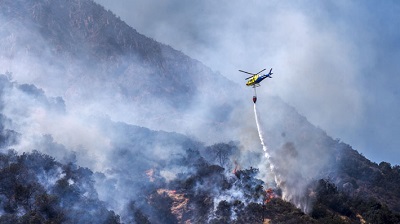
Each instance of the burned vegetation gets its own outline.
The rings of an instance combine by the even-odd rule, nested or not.
[[[19,155],[14,150],[10,150],[0,154],[0,206],[1,210],[0,223],[119,223],[119,216],[112,211],[108,210],[104,202],[99,201],[97,194],[94,188],[94,182],[91,177],[93,173],[89,170],[85,168],[79,167],[74,164],[62,164],[54,160],[54,158],[36,151]]]
[[[87,168],[80,167],[73,162],[64,164],[45,154],[35,151],[28,153],[19,154],[13,150],[7,150],[0,153],[0,206],[1,212],[0,223],[365,223],[398,223],[400,218],[398,214],[376,198],[352,194],[339,188],[331,181],[322,179],[314,181],[309,200],[313,200],[313,211],[307,215],[290,203],[282,200],[279,189],[266,189],[263,181],[258,178],[259,170],[255,168],[227,170],[219,165],[211,163],[202,156],[200,152],[207,152],[208,148],[194,149],[190,148],[168,164],[176,164],[187,169],[183,172],[179,172],[174,179],[167,181],[163,176],[159,174],[160,170],[156,168],[145,171],[144,188],[139,191],[133,192],[138,196],[133,199],[127,198],[127,202],[120,211],[113,211],[107,203],[100,200],[96,187],[96,177],[102,174],[92,172]],[[223,147],[232,147],[232,143],[223,145]],[[222,147],[220,144],[213,147]]]

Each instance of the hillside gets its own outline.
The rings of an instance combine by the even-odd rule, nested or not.
[[[276,96],[266,96],[259,100],[253,114],[250,98],[245,102],[241,89],[224,77],[178,51],[140,34],[104,8],[90,0],[52,0],[17,1],[0,0],[0,75],[0,107],[0,223],[247,223],[400,223],[400,167],[386,163],[374,164],[349,145],[334,139]],[[265,148],[260,145],[261,139],[266,142]],[[260,128],[257,132],[254,115]]]

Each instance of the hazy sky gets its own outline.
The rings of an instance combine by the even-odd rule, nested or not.
[[[341,139],[373,161],[378,163],[383,160],[395,164],[400,164],[400,87],[400,1],[375,1],[371,0],[341,1],[269,1],[261,0],[247,1],[213,0],[195,1],[169,0],[94,0],[114,13],[139,32],[158,41],[169,45],[198,60],[232,80],[243,85],[245,76],[236,70],[240,69],[255,73],[264,68],[274,67],[274,77],[258,89],[260,99],[264,95],[277,95],[294,107],[310,121],[325,130],[332,137]],[[252,89],[243,94],[251,100]]]

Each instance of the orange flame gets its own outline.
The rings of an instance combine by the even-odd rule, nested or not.
[[[238,171],[239,166],[236,160],[234,160],[235,167],[232,173],[236,175],[237,169]]]
[[[266,190],[266,196],[265,203],[269,203],[275,196],[275,195],[272,188],[270,188]]]
[[[189,199],[185,197],[186,196],[182,193],[177,193],[176,190],[160,189],[158,189],[157,192],[160,195],[164,194],[169,195],[167,196],[173,200],[173,201],[171,209],[171,213],[180,221],[182,221],[183,215],[188,209],[188,205]],[[185,224],[186,223],[190,223],[190,220],[186,220]]]

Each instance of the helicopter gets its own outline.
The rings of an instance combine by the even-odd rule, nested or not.
[[[254,89],[255,94],[253,97],[253,102],[256,103],[257,99],[256,91],[256,87],[258,87],[260,86],[260,82],[264,80],[264,79],[268,77],[268,78],[272,78],[272,68],[271,68],[268,74],[261,75],[259,74],[267,69],[264,69],[259,72],[255,74],[251,73],[241,70],[238,71],[248,74],[252,75],[248,77],[244,80],[248,80],[246,84],[248,86],[252,86]]]

